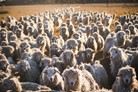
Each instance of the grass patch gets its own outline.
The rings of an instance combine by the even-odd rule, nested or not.
[[[10,12],[8,11],[0,11],[0,14],[8,14]]]
[[[8,8],[6,7],[0,7],[0,14],[8,14],[9,12]]]

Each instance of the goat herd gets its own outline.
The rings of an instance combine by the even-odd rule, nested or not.
[[[103,13],[88,11],[83,11],[75,10],[75,7],[69,7],[61,9],[56,9],[52,11],[46,11],[41,13],[24,16],[20,16],[19,20],[9,15],[6,20],[1,20],[0,23],[0,92],[30,92],[34,91],[39,92],[55,92],[59,91],[64,92],[138,92],[138,32],[138,13],[132,15],[128,15],[116,16],[116,14],[109,14],[106,12],[101,12]],[[57,31],[58,35],[55,35]],[[113,27],[111,30],[111,26]]]

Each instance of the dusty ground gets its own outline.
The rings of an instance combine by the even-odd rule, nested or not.
[[[112,4],[114,3],[108,5],[108,6],[105,4],[84,4],[86,5],[82,4],[73,4],[69,5],[65,4],[47,5],[28,5],[12,6],[8,6],[1,8],[0,7],[0,12],[6,11],[9,13],[3,13],[5,14],[0,13],[0,20],[5,19],[6,19],[6,17],[10,15],[10,16],[14,16],[15,18],[19,19],[20,16],[24,15],[28,15],[37,13],[42,12],[49,10],[59,9],[62,8],[70,6],[73,7],[80,7],[75,9],[81,10],[92,11],[102,12],[107,11],[107,13],[116,14],[117,16],[116,20],[117,18],[118,20],[118,16],[126,14],[131,14],[138,13],[138,4],[125,4],[127,5],[121,4]],[[114,31],[115,27],[114,29],[114,25],[115,19],[112,23],[111,28],[112,31]],[[59,29],[55,28],[55,35],[59,35]]]
[[[138,13],[138,4],[126,4],[128,5],[120,4],[109,4],[108,8],[106,4],[84,4],[86,5],[80,4],[75,4],[69,5],[63,4],[65,5],[59,4],[56,5],[29,5],[13,6],[9,6],[2,8],[0,8],[0,11],[5,11],[9,12],[5,14],[0,14],[0,20],[3,19],[4,19],[9,15],[13,16],[17,18],[18,18],[22,15],[34,14],[35,13],[42,12],[48,10],[52,10],[56,8],[61,8],[69,6],[74,6],[74,7],[78,6],[81,8],[79,8],[80,10],[95,11],[101,12],[106,11],[109,13],[113,13],[112,14],[116,13],[118,15],[129,14]]]

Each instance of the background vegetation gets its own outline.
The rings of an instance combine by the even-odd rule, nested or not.
[[[91,3],[109,3],[107,2],[112,3],[138,3],[138,0],[0,0],[1,1],[5,1],[0,3],[6,5],[17,5],[30,4],[28,5],[33,4],[75,4],[84,3],[82,4]]]

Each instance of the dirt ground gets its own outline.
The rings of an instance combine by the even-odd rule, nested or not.
[[[113,14],[117,14],[119,17],[119,15],[128,14],[138,13],[138,4],[125,4],[127,5],[121,4],[112,4],[114,3],[108,5],[108,6],[105,4],[84,4],[86,5],[82,4],[72,4],[68,5],[66,4],[62,5],[64,4],[47,5],[28,5],[12,6],[7,6],[0,8],[0,12],[2,11],[6,11],[8,13],[2,13],[4,14],[0,13],[0,21],[2,19],[6,19],[6,17],[10,15],[16,17],[18,20],[20,16],[25,15],[37,13],[42,12],[47,10],[51,10],[59,8],[68,7],[68,6],[75,7],[80,7],[77,9],[81,10],[92,11],[96,11],[100,12],[107,11],[109,13]]]
[[[112,32],[113,30],[114,32],[115,27],[114,29],[114,23],[117,19],[118,21],[118,16],[126,14],[133,14],[138,13],[138,3],[136,4],[125,4],[127,5],[121,4],[116,4],[112,3],[107,6],[106,4],[69,4],[71,5],[66,4],[62,4],[48,5],[50,4],[46,5],[28,5],[12,6],[7,6],[0,8],[0,12],[6,11],[8,13],[0,13],[0,20],[1,20],[5,19],[6,21],[6,17],[10,15],[10,16],[14,16],[15,18],[19,19],[19,17],[25,15],[29,15],[42,12],[49,10],[60,9],[66,7],[76,7],[76,10],[94,11],[101,12],[107,11],[107,13],[116,14],[117,16],[116,15],[116,20],[113,21],[111,27],[110,27]],[[55,28],[55,33],[53,34],[58,35],[59,35],[59,29]]]

